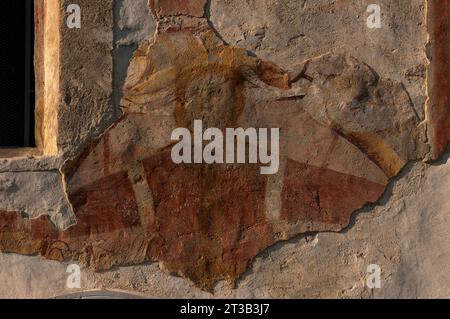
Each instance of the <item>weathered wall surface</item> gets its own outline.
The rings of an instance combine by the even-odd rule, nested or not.
[[[382,0],[376,2],[382,8],[383,20],[382,30],[376,30],[365,27],[367,5],[375,2],[367,1],[330,1],[326,0],[312,1],[303,0],[295,1],[275,1],[269,0],[257,1],[212,0],[211,5],[211,21],[218,31],[227,42],[238,45],[255,52],[262,57],[290,69],[302,61],[331,52],[348,53],[371,66],[380,76],[400,81],[406,86],[418,113],[424,118],[423,108],[426,98],[424,79],[428,62],[424,48],[427,42],[426,17],[426,1],[416,0],[406,2]]]
[[[82,10],[82,27],[78,29],[69,29],[66,25],[66,19],[61,19],[61,90],[60,94],[61,104],[58,119],[59,124],[58,135],[58,146],[61,151],[73,155],[80,151],[73,146],[82,148],[94,137],[102,133],[120,115],[118,110],[114,108],[113,99],[113,61],[112,57],[114,24],[113,15],[113,0],[97,1],[76,1]],[[68,1],[61,1],[61,11],[66,11],[67,6],[74,2]],[[64,17],[68,16],[67,12]]]
[[[449,189],[450,166],[447,153],[439,163],[427,164],[423,161],[440,158],[446,143],[448,99],[445,94],[445,48],[438,46],[449,27],[446,17],[433,18],[443,1],[377,1],[382,9],[382,29],[366,28],[367,6],[374,1],[321,1],[149,0],[89,1],[81,1],[83,28],[68,30],[65,24],[67,1],[60,1],[60,84],[56,142],[58,154],[0,159],[0,265],[1,297],[47,297],[73,292],[65,288],[68,263],[83,265],[82,289],[120,289],[160,297],[449,297],[450,287],[444,284],[450,275],[445,266],[450,257],[450,248],[442,238],[448,237]],[[261,176],[257,165],[176,165],[170,161],[170,134],[177,126],[192,129],[195,119],[203,119],[205,127],[281,127],[280,172],[272,176]],[[376,264],[382,268],[383,289],[369,290],[365,282],[367,265]]]
[[[381,298],[385,297],[420,298],[441,298],[450,296],[450,287],[444,284],[449,278],[450,248],[446,240],[449,236],[449,213],[450,205],[447,199],[450,186],[450,161],[448,152],[439,163],[428,165],[421,163],[410,165],[394,183],[378,207],[362,211],[353,221],[351,227],[341,233],[324,233],[306,237],[300,237],[272,247],[259,256],[238,283],[236,289],[232,289],[224,282],[217,284],[213,295],[202,291],[184,279],[171,276],[160,270],[157,263],[140,266],[119,268],[105,273],[83,271],[81,279],[84,290],[104,290],[132,291],[150,297],[173,298],[207,298],[211,297],[270,298],[305,298]],[[1,297],[24,297],[45,298],[77,292],[66,288],[67,264],[43,260],[39,257],[27,257],[3,254],[0,258],[2,266],[0,270]],[[382,289],[370,290],[366,288],[366,267],[372,263],[378,263],[382,268]]]

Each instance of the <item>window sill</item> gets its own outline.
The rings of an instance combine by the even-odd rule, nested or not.
[[[5,158],[11,158],[24,157],[37,156],[42,155],[42,152],[37,148],[0,148],[0,159]]]

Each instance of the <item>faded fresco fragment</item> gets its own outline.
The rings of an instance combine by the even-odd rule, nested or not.
[[[407,91],[401,83],[378,76],[371,67],[347,54],[328,53],[299,63],[299,69],[286,70],[243,49],[225,43],[211,26],[204,12],[206,0],[173,1],[156,0],[149,3],[151,12],[158,21],[157,35],[140,45],[133,56],[123,90],[122,117],[76,159],[66,164],[63,170],[67,194],[77,220],[75,225],[63,231],[56,228],[48,218],[27,219],[12,211],[2,213],[0,220],[0,251],[31,255],[40,254],[50,259],[63,261],[74,260],[94,270],[106,270],[118,265],[133,265],[149,261],[159,261],[168,272],[182,275],[207,290],[223,278],[234,283],[259,253],[278,242],[308,232],[339,231],[347,226],[353,213],[368,203],[375,203],[383,194],[390,179],[396,176],[409,161],[422,158],[426,153],[423,131]],[[172,130],[182,127],[192,130],[194,121],[201,119],[206,127],[227,128],[280,128],[280,169],[276,175],[260,175],[259,165],[219,164],[174,164],[170,156]]]

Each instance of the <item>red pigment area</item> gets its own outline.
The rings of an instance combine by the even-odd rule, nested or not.
[[[435,160],[439,157],[445,149],[450,139],[450,45],[450,1],[444,0],[432,1],[433,19],[433,39],[432,80],[431,90],[432,92],[432,98],[430,110],[431,141],[433,148],[433,153]]]
[[[283,192],[283,201],[282,218],[291,222],[306,222],[322,224],[338,225],[344,227],[348,225],[351,216],[354,211],[362,207],[369,202],[376,202],[382,195],[385,189],[385,186],[365,180],[365,179],[322,168],[314,167],[289,160],[287,168]]]

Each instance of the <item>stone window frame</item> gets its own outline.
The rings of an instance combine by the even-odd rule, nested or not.
[[[34,66],[36,86],[35,101],[35,147],[0,148],[0,158],[8,158],[57,154],[57,117],[59,104],[60,54],[60,17],[61,13],[60,6],[60,0],[34,0],[35,29],[34,58]]]

